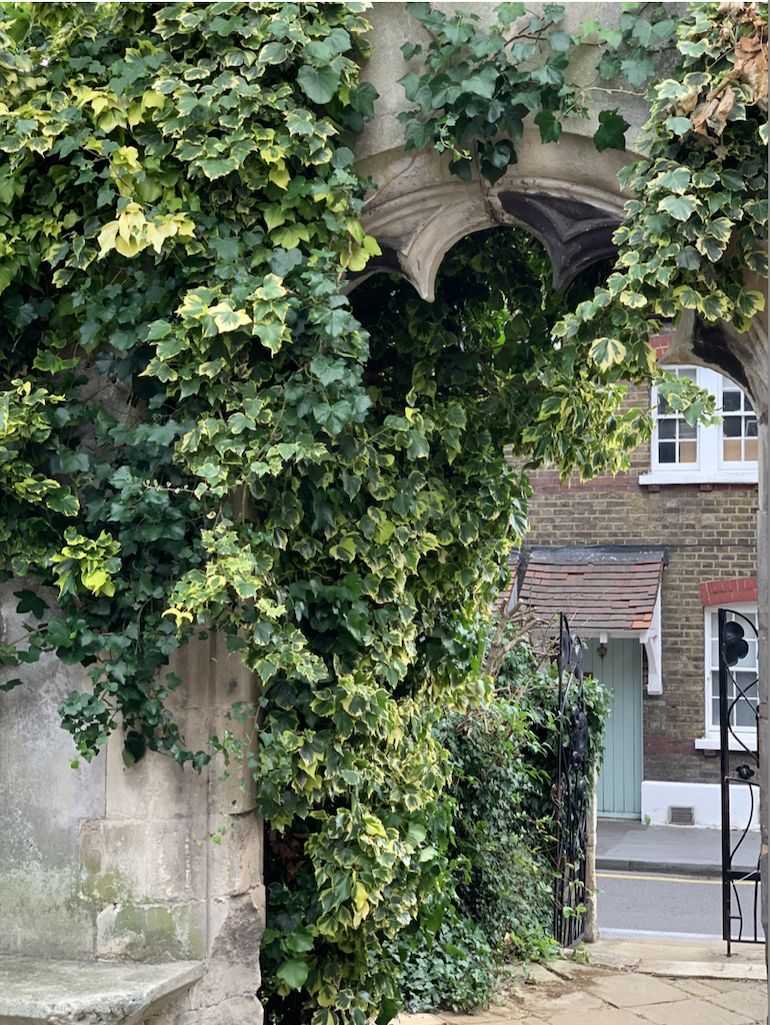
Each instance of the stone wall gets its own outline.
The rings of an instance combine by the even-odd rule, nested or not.
[[[0,949],[0,955],[48,959],[153,963],[207,961],[203,978],[151,1020],[158,1025],[236,1025],[240,1022],[258,1025],[263,1016],[256,996],[259,985],[259,941],[263,927],[262,830],[248,785],[241,789],[237,765],[231,779],[221,780],[222,764],[212,763],[200,775],[159,754],[149,753],[129,768],[122,761],[122,735],[116,735],[94,762],[72,769],[68,763],[75,753],[70,735],[61,729],[56,705],[74,689],[84,689],[89,683],[81,667],[65,667],[51,656],[10,675],[20,675],[26,682],[0,698]],[[233,701],[254,699],[253,678],[212,639],[183,649],[170,667],[184,682],[174,694],[174,710],[189,746],[205,747],[210,735],[233,725],[224,719]],[[17,581],[0,587],[1,639],[12,640],[24,634],[23,618],[15,612]],[[209,840],[224,825],[221,845]]]
[[[704,658],[704,611],[700,583],[757,575],[757,485],[720,484],[640,485],[637,478],[651,468],[649,443],[633,452],[630,470],[615,477],[600,477],[582,485],[560,486],[557,475],[547,469],[530,474],[534,491],[530,506],[531,528],[525,539],[525,550],[538,545],[556,546],[637,545],[669,548],[669,561],[662,583],[662,656],[663,694],[657,697],[644,693],[644,779],[715,783],[719,781],[719,763],[713,752],[696,751],[694,740],[705,733]],[[627,403],[645,407],[649,402],[646,388],[630,392]]]

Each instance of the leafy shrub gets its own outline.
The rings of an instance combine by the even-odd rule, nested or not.
[[[388,951],[400,969],[402,997],[406,1008],[409,1012],[427,1011],[437,1007],[449,1007],[457,1011],[488,1005],[497,976],[495,957],[485,932],[469,918],[460,913],[454,906],[450,906],[436,936],[428,942],[419,942],[420,933],[400,934],[394,942],[388,946]]]
[[[425,914],[412,932],[402,935],[387,949],[400,969],[402,998],[410,1011],[442,1006],[465,1009],[489,1002],[501,958],[526,961],[547,959],[558,947],[553,936],[553,799],[550,792],[557,771],[558,727],[558,679],[554,668],[537,669],[530,650],[520,643],[506,654],[497,676],[496,702],[481,711],[446,714],[436,732],[453,765],[453,780],[446,798],[452,805],[452,827],[448,851],[453,867],[454,891],[446,921],[437,927],[435,909]],[[604,721],[608,706],[607,694],[597,682],[587,677],[583,686],[590,734],[586,765],[601,761]]]

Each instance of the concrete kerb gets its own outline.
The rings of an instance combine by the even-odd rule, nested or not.
[[[652,939],[638,940],[600,940],[589,948],[590,964],[594,966],[671,978],[730,979],[740,981],[767,981],[767,974],[765,946],[760,944],[733,945],[733,954],[727,958],[726,945],[721,943],[703,944]],[[560,961],[548,966],[557,972]]]

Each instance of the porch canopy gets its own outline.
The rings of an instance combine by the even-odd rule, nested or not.
[[[611,637],[637,637],[644,646],[648,665],[648,694],[662,694],[660,649],[661,639],[661,588],[663,568],[668,562],[668,549],[621,546],[595,547],[535,547],[525,555],[526,564],[518,595],[523,605],[542,622],[542,633],[549,635],[557,631],[559,612],[567,616],[571,632],[587,637],[599,637],[602,642]]]

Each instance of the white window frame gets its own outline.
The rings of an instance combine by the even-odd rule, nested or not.
[[[758,461],[727,462],[722,459],[723,441],[721,424],[705,427],[699,424],[696,428],[698,455],[697,463],[662,464],[658,460],[658,428],[656,419],[651,445],[651,472],[639,476],[639,484],[738,483],[758,483]],[[722,410],[722,390],[724,378],[717,372],[708,368],[696,367],[696,383],[711,393],[715,397],[717,412]],[[653,386],[651,395],[653,410],[657,410],[658,390]],[[684,365],[665,368],[673,371],[685,369]]]
[[[702,750],[719,750],[721,745],[719,720],[714,721],[712,683],[712,670],[718,669],[718,665],[713,666],[711,661],[712,643],[714,636],[712,630],[712,617],[721,607],[738,613],[750,619],[754,617],[755,626],[758,609],[757,603],[731,603],[729,604],[708,606],[704,607],[704,672],[705,694],[705,731],[703,737],[695,739],[695,748]],[[757,731],[753,727],[736,727],[732,729],[738,740],[731,735],[729,739],[730,750],[743,750],[747,748],[751,751],[757,751]]]

